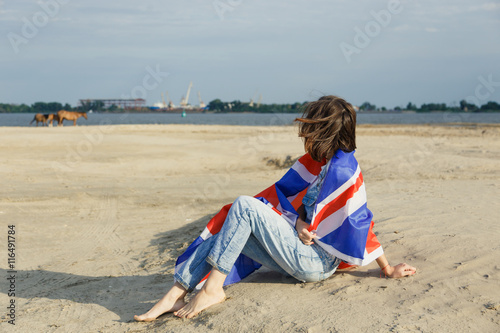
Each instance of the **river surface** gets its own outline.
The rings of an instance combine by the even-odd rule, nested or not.
[[[189,113],[183,118],[180,113],[123,113],[119,114],[103,113],[90,113],[87,120],[79,117],[77,124],[82,126],[89,125],[134,124],[192,124],[215,125],[235,125],[258,126],[290,125],[299,114],[293,113],[260,114],[254,113]],[[500,113],[462,113],[434,112],[432,113],[358,113],[357,120],[358,124],[444,124],[491,123],[500,123]],[[34,115],[30,113],[16,113],[12,114],[2,113],[0,117],[0,126],[28,126]],[[72,125],[72,121],[64,121],[65,126]],[[31,126],[35,126],[34,122]]]

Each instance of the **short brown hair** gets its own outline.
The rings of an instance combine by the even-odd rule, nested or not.
[[[318,101],[308,103],[301,118],[294,119],[299,122],[299,137],[304,138],[304,143],[305,151],[309,153],[313,159],[319,162],[325,159],[330,159],[338,149],[348,152],[354,151],[356,148],[355,139],[356,113],[352,105],[339,97],[330,95],[321,97]]]

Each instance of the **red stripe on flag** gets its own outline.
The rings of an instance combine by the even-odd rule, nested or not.
[[[372,221],[370,225],[370,227],[368,233],[366,245],[366,250],[368,253],[372,253],[375,250],[381,246],[381,245],[373,231],[374,222]]]
[[[274,207],[272,207],[273,212],[274,211],[281,216],[282,214],[279,210]]]
[[[317,214],[315,218],[314,225],[311,224],[309,230],[316,230],[319,224],[326,218],[340,209],[345,206],[348,200],[351,199],[358,190],[363,184],[363,178],[361,173],[360,173],[354,184],[330,202]]]
[[[210,272],[203,278],[202,278],[198,284],[203,282],[204,281],[209,277],[210,273]]]
[[[207,228],[212,235],[213,235],[219,232],[227,216],[229,210],[232,204],[230,204],[223,206],[223,208],[208,222],[207,227]]]
[[[312,174],[314,175],[318,175],[321,171],[321,167],[326,164],[326,161],[318,162],[312,159],[312,157],[308,154],[303,155],[298,161]]]
[[[304,197],[307,192],[307,188],[305,189],[299,193],[296,197],[291,203],[295,210],[297,210],[302,204],[303,197]]]
[[[273,185],[269,187],[255,196],[256,197],[262,197],[266,199],[274,206],[278,206],[279,202],[279,200],[277,194],[275,185],[273,183]]]
[[[218,233],[221,229],[227,216],[227,214],[232,204],[228,204],[223,207],[207,224],[207,228],[212,235]],[[255,196],[256,197],[263,197],[267,199],[274,207],[278,206],[279,200],[276,191],[275,184],[269,187]]]

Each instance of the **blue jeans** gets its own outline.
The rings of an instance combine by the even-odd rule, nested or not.
[[[235,200],[229,211],[224,224],[220,232],[201,243],[187,260],[185,264],[175,275],[175,279],[187,290],[193,290],[200,280],[208,274],[212,267],[227,275],[231,270],[236,260],[241,253],[272,270],[292,276],[301,281],[308,282],[319,281],[330,277],[335,271],[341,260],[330,255],[318,245],[304,245],[298,237],[296,230],[286,221],[268,206],[255,198],[247,196],[241,196]]]

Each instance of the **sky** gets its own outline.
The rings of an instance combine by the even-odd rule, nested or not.
[[[67,0],[0,0],[0,103],[31,104],[38,101],[68,103],[76,107],[79,99],[116,98],[145,98],[149,106],[160,101],[162,92],[167,92],[174,104],[178,104],[192,80],[193,86],[189,100],[190,104],[198,104],[198,92],[206,103],[216,98],[226,101],[240,100],[247,102],[262,95],[262,103],[290,103],[314,100],[323,95],[335,94],[356,105],[366,102],[389,108],[408,104],[437,103],[456,105],[463,99],[479,104],[500,100],[500,1],[484,0],[399,1],[395,0],[289,0],[285,1],[267,0],[143,0],[139,1]]]

